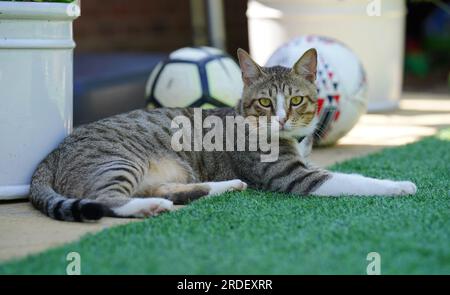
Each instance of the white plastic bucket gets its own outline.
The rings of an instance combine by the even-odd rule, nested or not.
[[[249,31],[250,52],[257,62],[264,64],[272,53],[281,45],[291,39],[300,35],[314,34],[333,37],[341,41],[351,48],[360,58],[366,71],[368,80],[369,111],[381,111],[395,109],[400,98],[402,84],[405,19],[406,11],[404,0],[249,0],[247,12]]]
[[[72,36],[72,21],[80,15],[79,5],[74,4],[10,2],[0,2],[0,200],[27,197],[31,177],[38,163],[72,131],[73,59],[73,49],[75,45]]]

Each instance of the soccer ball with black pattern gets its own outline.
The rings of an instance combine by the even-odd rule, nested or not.
[[[243,86],[240,69],[236,62],[229,56],[219,49],[208,47],[185,47],[172,52],[167,59],[159,63],[152,72],[146,86],[147,108],[162,107],[197,107],[208,108],[234,106],[241,97]]]

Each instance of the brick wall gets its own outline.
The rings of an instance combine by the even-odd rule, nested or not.
[[[246,13],[247,7],[247,0],[223,0],[224,4],[225,21],[227,42],[227,50],[230,54],[235,55],[237,48],[242,48],[248,51],[248,29]]]
[[[76,51],[81,52],[140,51],[151,51],[168,52],[180,47],[192,45],[192,37],[189,0],[81,0],[81,17],[75,22],[74,27],[75,40],[77,44]],[[246,0],[224,0],[225,6],[227,34],[227,47],[233,55],[237,47],[248,48],[247,31],[247,26],[245,14]]]
[[[74,23],[74,32],[78,51],[169,51],[181,46],[191,44],[191,30],[189,8],[189,1],[177,0],[81,0],[81,17]]]

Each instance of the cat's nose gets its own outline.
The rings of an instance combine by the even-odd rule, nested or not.
[[[281,118],[279,119],[278,120],[278,121],[280,124],[282,128],[285,124],[287,120],[287,118]]]

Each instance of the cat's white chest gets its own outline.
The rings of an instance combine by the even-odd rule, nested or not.
[[[297,151],[302,161],[307,162],[307,160],[312,150],[312,137],[310,136],[306,137],[301,141],[302,142],[296,144]]]

